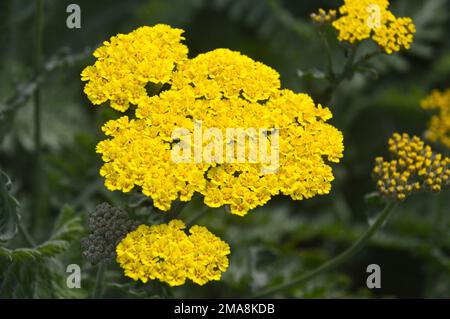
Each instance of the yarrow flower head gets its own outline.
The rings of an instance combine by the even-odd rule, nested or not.
[[[240,53],[226,49],[217,49],[186,60],[181,52],[182,44],[172,43],[172,47],[157,48],[147,57],[147,42],[164,43],[165,38],[173,39],[173,32],[165,27],[157,26],[146,30],[147,41],[143,38],[133,42],[132,50],[127,53],[128,42],[122,45],[120,37],[115,40],[116,46],[122,48],[120,61],[130,55],[131,60],[148,61],[158,61],[159,57],[164,61],[170,56],[172,70],[163,78],[144,77],[139,83],[139,94],[129,94],[129,87],[117,88],[114,96],[129,97],[122,105],[134,104],[134,116],[123,116],[104,125],[103,130],[109,138],[99,143],[96,148],[105,162],[100,172],[108,189],[128,192],[138,186],[146,196],[151,197],[155,206],[164,211],[169,210],[174,200],[189,201],[195,192],[203,195],[205,204],[211,207],[229,206],[232,213],[243,215],[258,206],[263,205],[274,195],[283,194],[297,200],[329,193],[334,176],[328,162],[339,162],[343,152],[343,137],[341,132],[327,122],[332,116],[330,109],[315,104],[310,96],[280,88],[279,74],[275,70]],[[173,160],[172,153],[183,145],[195,153],[196,142],[189,137],[202,127],[216,128],[224,140],[211,154],[210,160],[181,162]],[[239,142],[240,137],[227,135],[228,128],[242,128],[246,145],[257,139],[260,147],[266,146],[271,156],[276,155],[279,169],[275,170],[260,157],[238,162],[235,156],[225,161],[218,154]],[[116,77],[115,73],[131,75],[135,73],[128,64],[115,63],[116,59],[112,53],[100,60],[105,68],[104,72]],[[145,81],[167,81],[167,89],[150,96],[144,93]],[[207,149],[211,140],[220,140],[217,135],[206,138],[206,133],[199,145]],[[99,93],[92,94],[90,90],[85,90],[89,98],[96,102]],[[173,134],[178,128],[183,128],[186,134],[179,136]],[[154,37],[164,37],[160,40],[153,41]],[[260,128],[259,133],[250,128]],[[140,51],[140,44],[146,48]],[[101,87],[95,87],[102,93]]]
[[[389,140],[389,147],[393,160],[387,161],[381,157],[376,158],[373,176],[377,184],[377,188],[380,194],[385,197],[396,200],[404,200],[411,194],[420,191],[427,191],[440,192],[442,189],[450,186],[450,158],[444,157],[442,154],[436,153],[417,136],[411,137],[407,134],[401,134],[395,133]]]
[[[333,27],[339,32],[338,37],[339,41],[346,41],[350,43],[359,42],[371,38],[389,54],[400,51],[402,49],[409,49],[413,40],[413,36],[416,31],[415,26],[411,18],[407,17],[397,17],[388,9],[389,5],[389,0],[344,0],[344,4],[339,9],[340,17],[332,23]]]
[[[229,245],[201,226],[192,226],[187,235],[184,230],[186,226],[181,220],[173,220],[167,224],[147,226],[142,224],[134,231],[129,233],[117,246],[117,261],[124,270],[126,276],[144,282],[157,279],[172,286],[178,286],[184,284],[187,278],[195,283],[201,285],[213,280],[220,280],[222,274],[229,266],[228,256],[230,252]]]
[[[433,115],[429,123],[429,127],[425,134],[426,138],[432,142],[436,142],[437,141],[448,148],[450,148],[450,89],[447,89],[443,91],[436,90],[431,93],[428,97],[423,100],[421,104],[424,109],[436,111],[438,114]]]
[[[93,53],[97,60],[94,65],[84,69],[81,75],[83,81],[88,81],[84,90],[93,104],[101,104],[109,101],[112,108],[121,111],[127,110],[130,104],[136,104],[141,97],[147,95],[146,86],[149,82],[162,84],[169,83],[175,67],[187,59],[188,48],[181,43],[183,30],[170,27],[166,25],[160,24],[153,27],[144,26],[128,34],[121,34],[111,37],[110,42],[106,41]]]

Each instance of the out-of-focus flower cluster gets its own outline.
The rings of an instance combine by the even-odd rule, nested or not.
[[[323,8],[319,9],[317,13],[313,13],[311,14],[311,18],[313,22],[319,25],[323,25],[328,24],[332,22],[336,19],[337,14],[337,10],[333,10],[325,11]]]
[[[356,43],[371,38],[389,54],[405,49],[409,49],[413,40],[413,36],[416,31],[415,27],[411,18],[407,17],[397,17],[388,9],[389,5],[389,0],[344,0],[344,4],[339,9],[340,16],[332,23],[333,27],[339,32],[338,37],[339,41],[346,41],[350,43]]]
[[[94,265],[100,262],[109,262],[115,260],[116,256],[115,247],[124,236],[129,232],[135,229],[138,225],[128,217],[127,212],[121,209],[110,206],[108,203],[102,203],[89,213],[88,225],[89,231],[88,237],[82,239],[82,245],[84,249],[83,255]]]
[[[157,279],[172,286],[178,286],[184,284],[187,278],[195,283],[201,285],[213,280],[220,280],[222,273],[228,268],[229,262],[227,257],[230,253],[229,245],[208,231],[204,226],[194,226],[189,229],[189,235],[185,233],[185,224],[179,220],[173,220],[167,224],[155,225],[150,226],[144,225],[139,226],[135,231],[129,233],[117,246],[117,261],[124,270],[126,276],[144,282]]]
[[[376,158],[376,162],[373,171],[373,177],[377,184],[377,189],[382,196],[396,200],[403,200],[411,194],[420,190],[438,192],[444,188],[450,186],[450,159],[438,153],[436,153],[417,136],[410,137],[408,134],[401,134],[395,133],[389,140],[389,149],[393,159],[388,161],[381,157]]]
[[[181,30],[158,25],[138,29],[130,34],[117,36],[96,51],[97,62],[82,73],[82,79],[86,81],[85,93],[96,104],[110,100],[112,107],[120,111],[125,111],[130,104],[134,105],[135,119],[127,116],[105,123],[103,130],[110,138],[98,144],[97,149],[105,163],[101,170],[107,189],[127,192],[138,186],[144,194],[152,198],[155,206],[164,211],[169,210],[174,200],[189,201],[195,192],[203,195],[205,204],[214,207],[229,205],[232,213],[243,215],[252,209],[267,202],[273,195],[284,194],[298,200],[328,193],[334,176],[328,162],[339,162],[343,152],[343,137],[341,132],[327,122],[332,116],[330,109],[315,104],[311,97],[280,88],[279,74],[275,70],[240,53],[224,49],[217,49],[187,60],[185,46],[181,44]],[[219,157],[214,157],[211,162],[176,162],[172,160],[172,151],[183,143],[193,150],[194,144],[189,135],[178,138],[173,137],[174,129],[185,128],[192,135],[200,122],[203,128],[218,128],[225,138],[227,128],[244,128],[246,140],[258,138],[260,146],[267,145],[270,154],[279,153],[279,169],[271,174],[263,173],[272,169],[259,158],[252,162],[249,158],[243,163],[224,161]],[[149,84],[168,87],[154,96],[144,92]],[[226,138],[222,146],[225,154],[227,146],[238,142],[237,136]],[[279,145],[272,147],[273,132],[279,133]],[[264,129],[257,137],[249,128]],[[211,141],[203,138],[203,148]]]
[[[450,148],[450,89],[447,89],[443,91],[436,90],[431,93],[428,97],[423,100],[421,104],[424,109],[436,111],[438,114],[433,115],[429,123],[429,127],[425,134],[427,139],[433,142],[437,141],[448,148]]]

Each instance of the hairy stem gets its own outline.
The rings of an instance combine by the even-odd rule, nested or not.
[[[254,295],[255,298],[260,298],[273,295],[279,292],[287,290],[293,287],[304,283],[323,273],[336,268],[347,261],[363,248],[389,217],[396,205],[395,203],[389,203],[379,215],[375,221],[365,233],[349,248],[339,255],[313,270],[303,275],[294,278],[289,282],[270,288],[264,290]]]
[[[92,298],[94,299],[98,299],[102,297],[102,294],[103,280],[106,268],[106,264],[104,262],[100,262],[97,269],[97,272],[95,284]]]
[[[326,97],[326,104],[330,104],[332,100],[334,93],[344,80],[349,78],[353,75],[354,69],[354,63],[358,49],[358,45],[354,45],[350,47],[347,59],[343,68],[341,72],[337,74],[329,74],[327,79],[330,79],[330,85],[325,95]]]
[[[209,211],[209,207],[208,206],[204,206],[206,207],[203,207],[197,215],[196,215],[190,220],[186,224],[189,229],[192,226],[200,219]]]
[[[187,205],[188,202],[184,202],[180,201],[176,207],[165,213],[164,220],[166,223],[172,220],[177,218],[182,212]]]
[[[36,245],[36,244],[32,237],[29,233],[26,228],[21,221],[18,226],[19,231],[22,236],[25,240],[28,246],[29,245],[31,247],[35,247]]]
[[[42,69],[42,64],[43,58],[42,49],[43,33],[42,35],[43,21],[43,0],[36,0],[36,11],[35,42],[35,53],[34,51],[35,59],[35,72],[36,78],[41,73]],[[41,146],[41,101],[40,90],[41,89],[37,88],[34,94],[34,136],[36,163],[39,163],[40,158]]]
[[[38,214],[36,215],[40,215],[42,208],[42,183],[41,160],[41,137],[42,133],[41,126],[41,91],[39,87],[37,87],[33,95],[33,101],[34,107],[33,111],[34,133],[34,163],[33,178],[34,176],[33,185],[33,205]],[[43,0],[36,0],[35,5],[36,5],[35,12],[35,37],[34,60],[34,67],[35,77],[38,78],[42,71],[43,56],[42,49],[43,35],[42,31],[43,27]],[[35,223],[37,216],[32,218],[32,225],[35,225]]]
[[[334,66],[332,54],[328,40],[327,36],[326,31],[323,27],[319,27],[318,33],[321,40],[325,49],[325,51],[327,58],[327,68],[328,78],[331,83],[335,80],[336,75],[334,70]]]

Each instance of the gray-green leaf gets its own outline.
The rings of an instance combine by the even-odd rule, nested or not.
[[[20,217],[18,210],[19,206],[18,202],[10,193],[11,185],[11,181],[8,175],[0,170],[0,241],[6,241],[12,239],[16,235],[17,231],[17,227]]]

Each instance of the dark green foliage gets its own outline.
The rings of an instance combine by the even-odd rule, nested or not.
[[[124,115],[103,106],[92,106],[84,95],[80,75],[82,69],[93,62],[91,52],[99,43],[118,33],[126,33],[139,26],[166,23],[184,29],[190,57],[216,48],[225,47],[238,51],[279,70],[283,87],[310,94],[316,101],[326,102],[327,56],[309,15],[321,7],[327,9],[339,7],[341,0],[186,0],[76,1],[82,8],[82,29],[68,30],[65,25],[67,0],[44,0],[43,72],[34,74],[34,1],[2,0],[0,4],[0,185],[0,298],[86,298],[93,293],[97,267],[90,265],[105,259],[114,260],[114,244],[135,226],[130,216],[150,225],[173,217],[152,208],[151,201],[134,191],[128,194],[107,191],[98,172],[102,160],[95,152],[95,144],[104,138],[99,126],[110,119]],[[281,196],[243,217],[230,215],[223,209],[204,209],[201,198],[194,198],[178,217],[184,221],[206,226],[231,245],[230,267],[221,280],[201,287],[191,284],[173,288],[154,282],[142,284],[125,277],[116,263],[110,263],[105,274],[104,296],[116,298],[213,297],[247,297],[264,287],[288,281],[321,265],[347,248],[361,236],[384,203],[375,196],[365,196],[376,190],[370,176],[375,156],[385,156],[387,138],[395,131],[423,136],[430,114],[420,109],[420,100],[433,89],[450,87],[449,0],[398,0],[392,1],[392,10],[399,16],[412,16],[418,30],[411,50],[390,56],[377,56],[340,86],[329,104],[334,116],[330,122],[344,132],[345,153],[343,161],[333,167],[335,178],[330,194],[299,202]],[[438,195],[416,196],[402,204],[365,250],[337,269],[275,296],[308,298],[389,297],[450,298],[450,199],[448,192]],[[34,206],[35,162],[33,95],[40,90],[42,115],[41,181],[39,185],[44,206],[40,211]],[[337,41],[335,32],[331,29],[326,31],[337,72],[344,66],[346,47]],[[380,264],[382,271],[382,288],[371,290],[366,287],[366,266],[372,263]],[[81,289],[69,289],[66,284],[68,264],[79,264],[82,272]],[[358,57],[372,51],[374,45],[362,44]],[[87,259],[82,256],[81,237],[86,237]],[[126,207],[127,212],[104,204],[94,209],[101,202],[109,202],[114,207]],[[449,156],[449,150],[433,144],[440,151]],[[92,212],[88,221],[82,221],[86,211]]]
[[[10,194],[12,185],[10,178],[4,172],[0,170],[0,241],[6,241],[12,239],[15,235],[17,231],[17,225],[19,221],[20,217],[18,212],[19,204],[17,200]]]
[[[83,229],[80,217],[76,215],[74,210],[69,207],[65,207],[61,211],[50,236],[46,241],[33,248],[23,248],[9,249],[4,247],[0,247],[0,266],[3,270],[0,274],[0,298],[63,298],[80,297],[83,295],[75,290],[67,289],[66,282],[66,266],[59,260],[55,258],[73,247],[73,243],[80,240]]]

